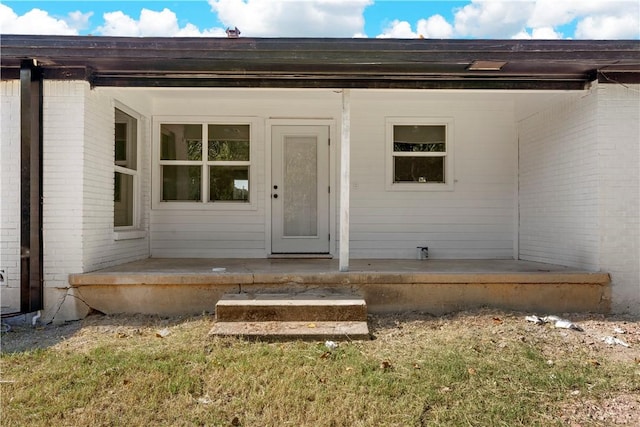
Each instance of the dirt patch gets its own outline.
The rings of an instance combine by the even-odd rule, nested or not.
[[[146,315],[111,315],[93,314],[81,320],[58,324],[39,325],[35,327],[26,324],[10,325],[10,331],[2,333],[2,338],[0,342],[0,352],[19,352],[47,348],[62,345],[66,348],[75,348],[82,351],[84,347],[89,347],[106,338],[123,338],[142,335],[154,335],[157,329],[179,324],[189,317],[165,317]]]
[[[610,426],[614,425],[631,426],[636,426],[640,425],[640,395],[636,394],[627,394],[623,395],[613,396],[602,401],[584,400],[566,407],[563,416],[563,421],[572,427],[578,427],[590,425],[595,425]]]

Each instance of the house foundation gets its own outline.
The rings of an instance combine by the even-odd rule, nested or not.
[[[227,259],[149,259],[89,273],[71,275],[69,281],[79,297],[92,309],[109,314],[122,313],[144,313],[166,315],[195,314],[214,311],[216,302],[226,293],[294,293],[315,289],[346,290],[363,297],[371,314],[406,311],[421,311],[436,315],[454,311],[484,307],[540,313],[587,312],[610,312],[610,281],[608,273],[584,271],[549,264],[508,260],[352,260],[350,273],[336,271],[337,261],[325,259],[261,259],[249,260]]]

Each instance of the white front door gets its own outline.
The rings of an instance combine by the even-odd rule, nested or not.
[[[279,126],[272,126],[272,172],[271,187],[272,225],[272,253],[329,253],[329,126]]]

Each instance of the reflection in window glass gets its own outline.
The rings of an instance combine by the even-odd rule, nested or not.
[[[133,212],[134,178],[132,175],[116,172],[114,180],[114,227],[133,226]]]
[[[394,182],[398,183],[403,182],[430,183],[445,183],[445,176],[444,157],[394,157]]]
[[[249,202],[249,166],[210,166],[210,201],[228,201]]]
[[[137,162],[137,119],[115,107],[114,116],[114,216],[113,220],[114,227],[130,227],[137,226],[135,218],[135,205],[137,197],[136,193],[137,171],[138,167]]]
[[[116,108],[115,111],[115,165],[123,167],[132,170],[137,170],[137,120],[133,117]]]
[[[196,161],[202,159],[202,126],[197,124],[161,124],[161,160],[189,160]]]
[[[445,183],[445,159],[447,155],[446,125],[417,125],[394,125],[392,146],[393,156],[393,183]]]
[[[249,125],[208,125],[208,161],[250,161]]]
[[[196,124],[162,123],[160,127],[160,138],[159,161],[161,172],[161,201],[239,202],[249,202],[251,154],[251,124]]]
[[[201,178],[202,170],[200,166],[162,165],[162,201],[201,201]]]
[[[394,142],[407,143],[444,143],[446,136],[446,126],[442,125],[394,125],[393,134],[394,132]]]

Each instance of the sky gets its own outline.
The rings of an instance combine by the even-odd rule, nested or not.
[[[225,29],[237,27],[241,32],[241,37],[332,37],[472,39],[640,39],[640,0],[469,0],[465,1],[323,0],[190,0],[120,1],[116,0],[54,1],[0,0],[0,34],[39,34],[111,36],[226,37]]]

